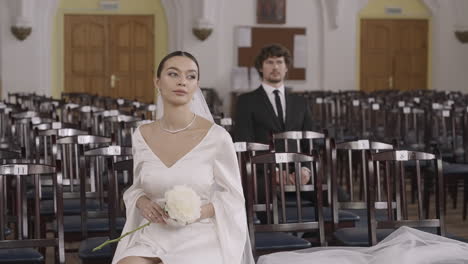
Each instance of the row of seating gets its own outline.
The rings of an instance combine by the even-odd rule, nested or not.
[[[60,188],[54,186],[54,178],[60,178],[51,174],[40,177],[35,176],[23,186],[16,180],[5,181],[4,203],[6,208],[5,233],[0,242],[7,242],[5,238],[31,238],[34,233],[42,235],[53,234],[58,238],[57,262],[62,263],[62,241],[81,241],[79,255],[84,263],[103,263],[110,260],[113,254],[112,246],[101,251],[91,252],[92,248],[102,242],[108,237],[113,238],[119,235],[125,221],[122,200],[122,191],[132,183],[131,135],[136,127],[145,122],[152,122],[146,116],[156,117],[155,113],[142,117],[138,112],[142,104],[105,99],[82,95],[65,95],[61,102],[47,104],[51,99],[39,98],[35,95],[11,95],[11,101],[0,106],[0,132],[2,136],[1,161],[9,166],[22,165],[40,165],[55,168],[57,175],[62,175],[63,211],[59,210],[58,202],[60,195],[54,193]],[[385,162],[378,152],[395,148],[400,142],[396,141],[392,145],[363,140],[348,142],[335,141],[329,132],[299,131],[274,135],[274,141],[290,152],[302,149],[302,153],[272,153],[276,144],[271,146],[253,143],[236,143],[246,198],[253,249],[265,252],[271,250],[284,249],[283,240],[302,241],[289,249],[304,247],[303,241],[317,240],[318,244],[336,243],[351,244],[344,236],[347,227],[358,226],[362,245],[375,242],[367,223],[374,223],[369,208],[376,208],[374,216],[379,219],[385,216],[405,221],[405,206],[398,207],[397,201],[387,202],[397,197],[396,190],[387,189],[388,185],[401,188],[408,181],[412,183],[413,197],[417,197],[422,219],[430,216],[429,200],[434,195],[439,202],[435,211],[444,215],[444,196],[439,195],[445,188],[438,185],[444,182],[437,177],[440,168],[423,161],[410,161],[422,157],[438,164],[438,155],[416,152],[392,152],[397,153],[407,153],[409,161],[397,160]],[[17,185],[28,195],[26,201],[35,205],[38,199],[40,217],[27,218],[20,226],[18,219],[23,219],[25,215],[32,215],[30,211],[20,217],[12,217],[21,208],[14,205]],[[299,172],[294,175],[296,187],[292,186],[289,172],[302,171],[302,167],[309,167],[312,181],[302,185]],[[19,236],[16,226],[28,227],[26,235]],[[219,123],[230,129],[231,123],[217,117]],[[296,235],[291,235],[297,221],[301,227]],[[407,195],[400,189],[400,199],[408,203]],[[443,221],[438,216],[439,230],[443,234]],[[18,241],[3,247],[19,247]],[[411,173],[402,176],[402,168],[408,169]],[[262,231],[268,231],[271,226],[275,232],[259,232],[257,226]],[[437,221],[430,221],[427,225],[436,226]],[[270,165],[270,169],[261,169],[265,164]],[[278,228],[277,223],[287,223]],[[311,231],[315,228],[320,236]],[[274,172],[278,166],[278,177]],[[40,219],[39,225],[32,223]],[[62,214],[64,221],[59,220]]]
[[[333,139],[324,138],[324,148],[314,149],[308,154],[271,152],[269,146],[255,143],[235,143],[241,168],[247,204],[248,219],[251,241],[255,255],[281,250],[299,249],[316,245],[324,246],[330,243],[334,245],[361,246],[373,245],[388,235],[393,229],[403,225],[422,228],[445,236],[444,213],[444,193],[441,158],[434,154],[403,150],[394,150],[392,145],[365,140],[361,140],[336,144]],[[415,191],[418,202],[418,219],[410,219],[408,212],[409,201],[407,191],[408,179],[415,178],[417,183]],[[299,173],[295,173],[295,181],[291,182],[282,180],[290,171],[288,167],[297,172],[306,166],[311,172],[311,181],[303,183]],[[301,139],[307,139],[307,133],[286,132],[274,136],[278,138],[294,138],[297,143]],[[435,209],[433,214],[429,213],[429,200],[435,196]]]

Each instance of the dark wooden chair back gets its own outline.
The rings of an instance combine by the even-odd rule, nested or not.
[[[107,146],[111,144],[111,138],[91,135],[77,135],[75,136],[71,136],[59,138],[56,140],[57,144],[57,159],[62,160],[63,162],[64,184],[67,188],[67,191],[64,196],[67,199],[94,199],[92,202],[96,207],[101,208],[105,206],[101,199],[99,198],[101,194],[98,188],[101,184],[99,175],[104,171],[105,166],[102,162],[97,164],[93,163],[83,166],[80,164],[86,150],[98,147]],[[68,214],[68,207],[66,207],[65,213]],[[85,196],[82,195],[82,192],[86,192]],[[80,215],[85,213],[81,210]],[[67,206],[67,201],[64,202]]]
[[[97,195],[96,199],[100,199],[102,204],[106,203],[107,207],[102,210],[91,212],[87,210],[85,200],[89,195],[84,188],[80,188],[81,209],[84,213],[82,216],[82,238],[87,238],[88,234],[87,227],[87,220],[89,216],[95,218],[109,217],[109,236],[115,238],[117,234],[116,231],[116,219],[118,216],[122,216],[122,208],[120,208],[120,195],[118,176],[114,167],[114,164],[120,160],[127,159],[132,157],[132,149],[128,147],[124,147],[114,145],[85,151],[80,160],[81,178],[87,178],[87,170],[83,168],[92,163],[96,164],[93,168],[99,168],[99,163],[102,162],[105,164],[105,168],[104,173],[97,171],[96,174],[98,184],[97,187]],[[85,162],[87,158],[89,162]],[[107,176],[107,180],[103,178]]]
[[[280,141],[282,146],[284,146],[284,150],[277,149],[277,151],[292,152],[297,152],[301,153],[308,154],[312,153],[312,150],[318,148],[314,144],[316,139],[324,139],[326,136],[326,134],[313,131],[285,131],[287,132],[277,133],[272,136],[275,141],[275,147],[276,145],[276,141]]]
[[[369,239],[371,245],[377,244],[377,229],[383,228],[390,229],[397,228],[401,226],[408,226],[418,228],[436,228],[439,235],[445,235],[444,188],[442,170],[442,160],[438,155],[430,153],[400,150],[375,153],[367,152],[368,158],[368,188],[367,195]],[[408,205],[410,201],[407,194],[407,181],[405,175],[409,169],[416,170],[417,188],[417,206],[418,210],[417,219],[410,219],[408,212]],[[386,170],[385,183],[381,185],[386,195],[386,201],[376,201],[376,189],[378,184],[376,180],[378,170],[377,163],[385,163]],[[429,200],[431,190],[435,190],[435,217],[429,218]],[[377,207],[387,209],[387,219],[384,221],[378,221],[375,216],[375,211]],[[422,168],[422,163],[424,163],[424,171]]]
[[[65,263],[65,252],[63,223],[63,194],[62,183],[61,162],[57,161],[56,166],[43,165],[37,164],[10,164],[0,165],[0,205],[0,249],[0,256],[3,249],[25,249],[23,255],[19,254],[21,258],[15,262],[18,255],[14,256],[13,251],[9,251],[1,258],[4,260],[10,259],[14,263],[37,263],[38,259],[32,248],[56,247],[56,263]],[[49,176],[53,175],[52,179],[54,186],[54,202],[55,206],[54,215],[56,227],[56,231],[52,235],[42,232],[41,228],[39,179],[44,176]],[[25,194],[28,183],[33,183],[35,187],[35,198],[31,204],[33,208],[28,208]],[[7,207],[3,206],[10,196],[16,197],[10,201],[15,202],[12,211],[6,211]],[[14,230],[12,239],[5,237],[4,229],[7,225]],[[7,186],[7,183],[15,183],[11,186]],[[10,177],[14,181],[7,181]],[[29,256],[31,260],[25,261]],[[0,263],[4,262],[0,259]]]
[[[335,143],[332,138],[329,158],[332,161],[329,163],[331,176],[332,216],[335,229],[339,223],[338,213],[340,209],[367,209],[367,204],[366,202],[367,194],[368,179],[366,151],[371,150],[374,152],[393,149],[393,145],[380,142],[374,142],[367,140],[361,140],[339,143]],[[345,186],[342,190],[346,195],[347,200],[338,199],[338,187]],[[377,172],[376,181],[381,183],[380,170],[376,170]],[[381,200],[381,189],[377,189],[377,200]],[[375,165],[380,169],[380,163]]]
[[[258,184],[256,174],[257,169],[255,164],[250,165],[251,156],[252,157],[258,154],[258,152],[262,153],[270,151],[270,145],[260,143],[242,142],[235,142],[234,145],[235,150],[238,161],[239,168],[241,175],[242,184],[244,192],[244,196],[247,197],[247,193],[246,191],[248,187],[246,185],[247,183],[248,171],[252,170],[255,172],[251,174],[255,176],[252,180],[252,184],[254,185],[254,189],[256,189]],[[255,195],[254,199],[258,202],[258,195]]]
[[[297,153],[268,153],[251,157],[251,165],[263,166],[263,175],[258,175],[258,177],[263,177],[265,183],[263,191],[255,190],[253,180],[255,177],[255,170],[250,170],[247,179],[247,214],[251,243],[255,255],[257,255],[258,246],[256,237],[261,235],[261,233],[281,233],[285,236],[284,232],[299,232],[318,231],[318,243],[323,246],[325,245],[325,236],[323,212],[322,173],[320,158],[315,152],[313,156]],[[296,185],[285,185],[283,179],[288,176],[283,171],[286,164],[292,165],[299,172],[302,165],[310,169],[315,184],[300,184],[300,175],[296,174]],[[287,210],[286,191],[294,191],[296,199],[296,215],[290,220],[289,216],[286,212]],[[315,190],[315,192],[309,192],[315,203],[315,207],[303,207],[301,192],[305,190]],[[302,217],[306,214],[305,210],[315,210],[315,219],[311,222]],[[255,221],[255,214],[259,212],[264,212],[266,216],[265,222],[261,222]],[[286,243],[279,247],[282,250],[293,247],[287,243],[287,239],[280,239],[279,243]],[[264,203],[256,202],[254,197],[261,194],[265,196],[263,199],[259,197],[258,201],[264,201]],[[279,170],[279,182],[275,181],[277,167]],[[304,247],[311,246],[307,242]],[[265,249],[264,245],[261,249]]]
[[[110,136],[115,135],[116,139],[115,140],[117,145],[124,146],[132,146],[131,138],[132,134],[132,129],[127,128],[124,123],[132,123],[142,120],[138,117],[127,115],[118,115],[116,116],[105,117],[104,121],[105,135]]]

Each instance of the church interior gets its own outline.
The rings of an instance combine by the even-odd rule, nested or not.
[[[133,164],[132,136],[140,127],[160,119],[161,90],[156,87],[158,65],[168,53],[185,50],[197,58],[198,84],[215,124],[225,129],[232,138],[245,201],[246,219],[252,254],[258,264],[277,263],[266,257],[273,253],[324,247],[373,247],[399,227],[406,226],[455,241],[468,250],[468,0],[66,0],[0,0],[0,263],[112,263],[117,242],[93,251],[96,246],[121,235],[127,218],[124,193],[134,182],[137,166]],[[279,97],[270,98],[273,120],[278,117],[283,127],[272,129],[266,142],[236,135],[244,121],[252,116],[256,133],[264,123],[253,112],[255,102],[243,104],[246,95],[262,89],[267,79],[256,63],[260,49],[276,43],[289,51],[283,89],[306,105],[307,126],[292,129],[293,118],[303,114],[293,111],[292,99],[280,102]],[[261,154],[273,156],[273,169],[261,169]],[[310,177],[303,183],[298,172],[309,161]],[[297,180],[281,181],[283,165]],[[266,201],[258,200],[261,183],[265,179]],[[165,130],[175,134],[190,127],[195,119],[181,130]]]

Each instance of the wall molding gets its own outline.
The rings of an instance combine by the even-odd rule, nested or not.
[[[178,50],[183,50],[184,47],[183,42],[184,34],[185,16],[183,15],[183,11],[184,5],[183,7],[184,0],[161,0],[162,5],[164,9],[166,16],[168,28],[168,51],[170,52]]]
[[[325,89],[325,45],[326,40],[325,32],[325,28],[326,24],[325,19],[325,14],[324,16],[325,11],[324,2],[328,1],[326,0],[316,1],[318,9],[318,15],[317,19],[319,32],[318,34],[320,39],[318,43],[318,62],[319,60],[318,66],[319,64],[318,71],[318,83],[320,91]]]
[[[437,0],[424,0],[422,1],[431,12],[431,13],[433,16],[437,15],[438,11],[440,7],[439,1]]]
[[[322,0],[322,6],[324,7],[323,11],[325,11],[329,29],[335,30],[334,29],[338,28],[339,12],[339,6],[342,1],[340,0]]]
[[[52,87],[52,52],[58,52],[56,51],[52,51],[52,33],[54,28],[55,22],[55,16],[57,12],[59,5],[59,0],[48,0],[46,1],[42,0],[40,5],[45,6],[44,12],[46,13],[42,16],[40,16],[38,23],[42,29],[41,34],[39,38],[40,59],[40,63],[41,67],[39,69],[40,72],[39,77],[39,86],[46,94],[50,96],[53,94]]]

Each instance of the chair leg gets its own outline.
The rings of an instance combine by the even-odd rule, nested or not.
[[[467,219],[467,215],[468,199],[468,176],[465,176],[464,181],[464,187],[463,185],[464,191],[463,209],[463,220],[465,221]]]
[[[415,175],[411,175],[411,202],[413,205],[416,201],[417,191],[418,186],[417,188],[417,181]]]
[[[427,177],[424,181],[424,185],[423,202],[423,206],[425,214],[425,218],[428,219],[429,219],[430,211],[430,203],[431,195],[433,191],[433,177]],[[441,205],[445,207],[445,203]],[[434,194],[435,192],[435,187],[434,189]]]
[[[457,208],[458,194],[458,181],[455,177],[453,180],[451,184],[452,188],[452,191],[450,193],[452,197],[452,208],[455,209]]]

